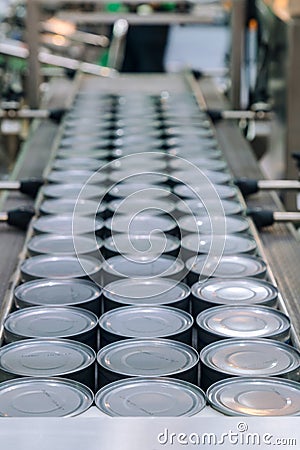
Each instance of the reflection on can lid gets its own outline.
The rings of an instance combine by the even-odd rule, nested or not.
[[[171,201],[167,200],[163,200],[155,198],[141,199],[143,198],[127,198],[125,202],[123,199],[113,200],[107,204],[107,209],[114,213],[128,215],[130,214],[141,213],[143,212],[144,215],[152,215],[169,214],[173,212],[175,208],[175,204]]]
[[[50,234],[40,234],[30,239],[27,244],[27,249],[30,255],[51,254],[61,255],[86,254],[96,253],[101,248],[101,241],[97,239],[97,241],[92,237],[81,235],[73,236],[69,236]]]
[[[95,149],[91,148],[83,150],[81,147],[75,147],[71,148],[59,148],[56,154],[56,158],[60,159],[66,159],[74,157],[82,157],[83,153],[85,158],[93,159],[98,160],[103,160],[109,157],[110,155],[110,151],[101,149]]]
[[[105,193],[106,189],[101,186],[97,186],[93,184],[78,184],[73,183],[69,184],[53,184],[45,185],[42,189],[42,194],[47,198],[54,198],[91,199],[98,199],[99,203]]]
[[[204,186],[198,186],[196,185],[190,186],[187,181],[187,184],[181,184],[177,185],[173,188],[174,194],[180,198],[195,199],[209,201],[215,198],[216,199],[218,198],[222,200],[227,199],[234,199],[238,194],[237,188],[228,185],[224,185],[214,184],[211,181],[208,189],[208,180]]]
[[[156,216],[148,215],[146,210],[144,213],[143,211],[134,215],[114,215],[112,218],[105,221],[105,227],[113,233],[127,233],[131,235],[144,235],[149,234],[149,241],[151,241],[150,233],[154,232],[161,233],[166,233],[171,231],[175,229],[177,225],[175,220],[168,216]]]
[[[228,379],[220,381],[214,384],[208,389],[207,394],[208,399],[212,407],[225,414],[235,416],[296,416],[300,414],[300,383],[284,379],[272,377],[268,378],[252,378],[242,378]]]
[[[256,277],[262,277],[266,274],[267,267],[264,261],[260,258],[249,255],[230,255],[217,258],[210,258],[205,255],[198,255],[200,256],[190,258],[186,263],[187,269],[199,275],[205,276],[212,276],[222,278],[233,278]]]
[[[0,383],[0,415],[3,417],[69,417],[79,415],[88,409],[93,404],[93,393],[89,388],[80,383],[68,379],[52,378],[29,378],[23,379],[16,379]]]
[[[121,198],[125,199],[128,197],[134,199],[139,200],[147,198],[162,198],[170,196],[170,190],[168,187],[160,185],[153,185],[141,182],[139,183],[133,181],[131,182],[123,182],[122,178],[120,178],[119,182],[112,187],[107,193],[112,197]]]
[[[0,349],[0,369],[5,372],[15,375],[40,377],[70,375],[92,365],[95,360],[95,351],[85,344],[70,340],[64,339],[27,339],[8,344]]]
[[[144,183],[148,185],[154,185],[154,187],[158,184],[163,184],[167,182],[168,180],[168,176],[162,173],[146,172],[142,172],[141,174],[137,173],[129,176],[126,179],[122,180],[122,185],[125,184],[135,184]],[[157,152],[158,153],[150,153],[152,159],[153,158],[160,156],[161,154]],[[148,162],[149,158],[144,161],[144,167],[145,165],[146,164],[148,168]],[[118,159],[113,162],[118,162],[119,160]]]
[[[78,279],[65,280],[41,279],[24,283],[20,285],[15,289],[14,294],[17,307],[30,306],[74,306],[91,302],[97,301],[100,299],[102,291],[100,287],[91,281]]]
[[[60,170],[81,169],[85,170],[96,171],[100,169],[102,167],[108,163],[104,160],[95,160],[90,158],[78,157],[70,157],[72,158],[64,159],[56,159],[52,165],[52,169]],[[82,151],[83,151],[84,154],[84,148]]]
[[[168,149],[168,154],[181,157],[182,158],[196,157],[200,157],[212,159],[217,159],[222,157],[222,151],[217,148],[218,143],[211,139],[207,140],[201,142],[201,146],[199,146],[199,138],[195,142],[191,144],[185,143],[182,139],[174,138],[166,140],[166,144],[175,148]]]
[[[92,234],[99,233],[103,226],[103,221],[99,218],[79,216],[70,214],[68,215],[53,215],[43,216],[36,219],[32,222],[33,230],[37,233],[48,233],[58,235],[63,235],[70,236],[76,234],[76,235],[85,234]]]
[[[241,214],[244,209],[241,203],[231,200],[220,200],[219,204],[215,205],[214,201],[210,200],[203,202],[199,199],[186,199],[180,201],[176,203],[176,209],[181,212],[188,215],[193,214],[197,216],[207,216],[209,211],[214,213],[214,205],[218,212],[221,208],[226,216],[233,215]],[[214,215],[218,215],[215,212]]]
[[[278,291],[275,286],[267,282],[253,278],[225,280],[214,278],[201,283],[195,283],[191,289],[193,296],[198,299],[216,304],[240,305],[245,304],[263,304],[267,305],[272,304],[277,299]]]
[[[191,328],[193,324],[193,319],[191,315],[176,308],[164,307],[139,307],[129,306],[112,310],[103,314],[99,321],[100,327],[105,330],[116,335],[131,338],[156,338],[172,336],[183,332]]]
[[[144,234],[139,235],[137,234],[131,235],[123,233],[115,234],[111,237],[108,238],[103,241],[103,248],[114,253],[125,254],[132,254],[136,253],[140,256],[146,256],[166,254],[179,250],[180,246],[180,241],[175,237],[168,235],[161,236],[161,233],[150,232],[151,234],[144,235]]]
[[[214,184],[219,185],[225,185],[231,181],[232,177],[228,172],[222,172],[199,168],[195,166],[192,166],[186,170],[176,170],[172,171],[172,179],[177,180],[185,185],[191,189],[195,186],[198,187],[195,189],[201,191],[203,182],[207,183],[209,179],[209,181]],[[205,191],[205,183],[203,188]]]
[[[190,383],[180,380],[164,378],[139,378],[137,379],[123,380],[112,383],[98,391],[95,397],[95,403],[98,408],[107,415],[115,417],[120,416],[127,417],[131,416],[160,417],[173,417],[192,416],[198,413],[205,407],[206,403],[205,395],[201,389]]]
[[[232,337],[247,338],[270,337],[274,339],[279,338],[283,336],[287,337],[290,329],[290,320],[286,315],[272,308],[262,306],[242,305],[230,306],[219,306],[207,309],[198,315],[196,321],[201,330],[219,337]]]
[[[40,205],[39,209],[42,214],[53,215],[66,215],[71,214],[72,216],[75,211],[76,215],[85,216],[92,216],[104,214],[106,207],[105,203],[101,202],[100,204],[96,201],[85,199],[70,199],[58,198],[60,199],[44,200]]]
[[[106,286],[103,292],[108,299],[124,304],[128,304],[140,306],[163,305],[171,304],[177,301],[186,299],[190,294],[190,289],[186,284],[177,282],[177,281],[165,278],[157,278],[153,279],[139,279],[135,280],[129,279],[122,279],[111,283]]]
[[[97,259],[86,256],[59,256],[39,255],[24,260],[21,265],[20,269],[23,280],[30,280],[38,278],[50,278],[59,279],[78,278],[82,278],[96,275],[100,272],[101,266]]]
[[[231,338],[212,343],[203,348],[200,354],[200,358],[203,364],[214,370],[225,374],[237,376],[275,376],[288,374],[298,369],[300,365],[300,353],[293,347],[283,343],[269,339],[243,339]]]
[[[180,229],[189,233],[193,233],[208,234],[212,233],[212,226],[214,225],[213,233],[217,234],[222,225],[225,227],[226,234],[230,235],[230,234],[246,232],[249,228],[249,223],[247,219],[243,217],[227,216],[214,216],[213,218],[207,216],[198,216],[186,215],[181,217],[178,221],[178,225]],[[212,218],[214,220],[212,225]]]
[[[253,253],[256,249],[257,245],[254,239],[247,236],[237,235],[210,235],[192,233],[187,235],[182,238],[182,248],[183,248],[193,253],[199,253],[208,254],[214,250],[212,246],[214,243],[214,249],[223,255],[234,255],[242,253]],[[225,228],[225,220],[223,224]],[[219,250],[222,249],[222,252]]]
[[[72,170],[53,170],[47,175],[46,180],[51,183],[56,183],[71,184],[73,183],[78,184],[82,184],[87,182],[90,184],[98,184],[105,183],[107,179],[107,174],[102,171],[96,172],[90,170],[74,169]]]
[[[167,339],[130,339],[117,342],[108,345],[98,352],[97,358],[98,364],[107,370],[126,376],[148,376],[152,377],[159,376],[178,375],[196,366],[199,360],[198,354],[194,348],[189,345]]]
[[[210,159],[201,155],[199,156],[188,156],[184,159],[174,157],[174,158],[170,160],[170,167],[174,170],[187,170],[191,167],[196,167],[200,169],[218,171],[227,170],[227,163],[223,160],[214,159]],[[208,154],[209,156],[209,151]]]
[[[10,314],[5,321],[4,328],[5,335],[9,335],[13,340],[29,338],[66,338],[82,334],[93,330],[97,325],[98,321],[97,316],[90,311],[85,310],[81,308],[67,307],[43,307],[34,307],[18,310]]]
[[[142,256],[134,255],[134,259],[131,259],[127,254],[127,257],[119,255],[121,256],[115,256],[104,261],[103,266],[103,271],[119,277],[132,278],[145,278],[170,277],[178,275],[184,271],[184,263],[179,258],[163,255],[158,257],[155,255],[146,257]]]

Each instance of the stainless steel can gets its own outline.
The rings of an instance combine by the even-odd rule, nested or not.
[[[58,198],[60,199],[45,200],[40,204],[39,208],[39,212],[44,215],[73,215],[74,211],[78,216],[90,216],[100,218],[106,218],[106,204],[103,202],[99,203],[95,201],[86,199],[68,199]]]
[[[82,278],[86,279],[93,278],[96,282],[101,282],[101,263],[95,258],[87,256],[75,256],[71,255],[67,256],[58,256],[40,255],[25,259],[20,266],[21,278],[23,281],[27,281],[46,278],[51,279],[65,279]]]
[[[109,188],[107,192],[107,196],[109,196],[111,200],[118,199],[122,199],[125,201],[131,197],[136,200],[143,199],[167,199],[171,196],[171,192],[169,187],[161,185],[152,185],[145,182],[123,182],[125,174],[120,171],[115,171],[109,175],[109,178],[112,183],[112,187]]]
[[[176,185],[173,189],[174,194],[180,199],[195,199],[200,200],[204,198],[208,201],[214,200],[218,196],[222,200],[233,200],[237,198],[238,191],[236,187],[229,185],[225,185],[213,184],[214,192],[212,189],[208,190],[205,186],[193,185],[189,185],[188,181],[184,184],[180,184]]]
[[[68,236],[77,235],[87,234],[101,236],[103,229],[103,221],[97,218],[91,217],[79,216],[70,214],[68,215],[54,215],[42,216],[32,221],[32,225],[33,231],[37,234],[47,233],[51,234],[60,235],[64,235]]]
[[[201,175],[208,179],[212,183],[216,185],[226,185],[232,180],[232,176],[230,173],[221,171],[215,171],[206,169],[202,169],[195,167],[189,167],[188,170],[172,170],[171,174],[172,178],[175,182],[182,183],[188,187],[193,189],[193,186],[197,186],[201,187]],[[205,188],[205,186],[202,187]]]
[[[191,214],[180,217],[178,221],[178,225],[181,231],[182,235],[187,235],[193,233],[198,233],[201,235],[208,235],[212,233],[217,234],[221,228],[222,229],[221,234],[225,231],[227,235],[233,235],[239,233],[246,233],[249,229],[249,221],[245,217],[239,216],[214,216],[213,218],[206,216],[194,216],[191,211]],[[214,230],[212,228],[212,218],[213,219]]]
[[[82,157],[83,153],[83,149],[79,146],[78,148],[77,146],[73,148],[59,148],[55,156],[56,156],[57,159],[67,159],[77,157]],[[110,152],[109,150],[89,148],[84,150],[84,157],[90,159],[98,160],[103,161],[103,160],[107,161],[107,160],[110,156]],[[75,138],[79,138],[83,136],[78,136]]]
[[[215,248],[222,249],[222,256],[245,254],[255,254],[257,247],[257,245],[255,240],[249,236],[243,235],[217,235],[213,234],[205,235],[193,233],[194,234],[188,234],[182,238],[181,243],[182,253],[182,257],[184,260],[188,259],[197,254],[204,254],[208,255],[211,251],[212,246],[214,243]]]
[[[108,311],[115,308],[127,306],[138,306],[142,307],[167,306],[175,307],[189,312],[190,300],[190,288],[185,284],[172,279],[164,278],[146,279],[134,280],[129,278],[127,279],[121,279],[106,285],[103,294],[103,303],[104,311]]]
[[[83,199],[90,199],[96,201],[100,203],[106,191],[105,187],[92,184],[77,184],[73,183],[69,184],[48,184],[41,188],[42,193],[45,198],[51,199],[60,198]]]
[[[143,278],[144,279],[155,279],[159,277],[166,277],[178,280],[180,281],[184,279],[185,273],[183,261],[178,258],[166,255],[156,257],[155,255],[150,257],[150,256],[145,257],[133,254],[127,257],[120,255],[109,258],[102,264],[102,280],[104,286],[121,278],[132,278],[136,280]]]
[[[94,397],[93,392],[86,386],[73,380],[56,378],[37,378],[27,377],[29,378],[18,379],[2,382],[0,385],[0,416],[5,417],[71,417],[76,416],[86,411],[92,405]]]
[[[136,417],[140,416],[149,417],[175,417],[192,416],[202,411],[206,404],[206,398],[204,392],[198,387],[188,382],[165,377],[167,378],[142,378],[121,380],[110,384],[104,387],[97,392],[95,398],[95,404],[103,413],[113,417]]]
[[[51,377],[55,376],[71,378],[86,385],[93,390],[95,385],[95,360],[96,356],[93,349],[86,345],[72,340],[62,339],[28,339],[11,343],[4,346],[0,349],[0,378],[1,382],[14,378],[23,377]]]
[[[177,256],[180,252],[180,243],[179,239],[171,235],[167,235],[162,236],[160,232],[155,233],[155,231],[145,235],[143,234],[131,235],[123,233],[117,234],[107,238],[103,242],[103,254],[106,259],[119,254],[126,255],[130,255],[136,253],[142,256],[164,255]]]
[[[129,306],[115,309],[107,312],[102,315],[99,321],[100,331],[100,346],[103,347],[113,342],[130,338],[166,338],[180,341],[190,345],[192,342],[192,335],[193,317],[188,313],[176,308],[159,306],[159,307],[152,306],[148,307]]]
[[[121,199],[111,201],[107,203],[107,214],[110,215],[116,214],[121,215],[127,215],[132,214],[143,213],[142,215],[152,216],[172,214],[175,210],[175,203],[170,200],[163,200],[155,198],[153,199],[144,199],[128,198],[125,202]]]
[[[83,184],[87,182],[90,184],[94,184],[105,185],[107,180],[107,173],[103,169],[99,172],[95,172],[92,170],[76,169],[71,170],[52,170],[46,177],[47,183],[62,184],[73,184],[71,183],[79,184]]]
[[[236,279],[220,279],[215,278],[202,282],[196,283],[191,287],[192,299],[192,309],[194,317],[195,317],[204,310],[213,306],[220,305],[226,305],[231,306],[240,305],[249,305],[258,304],[271,307],[275,307],[277,302],[278,294],[278,290],[274,285],[263,280],[259,280],[254,278]]]
[[[200,353],[201,367],[201,380],[200,385],[205,391],[212,384],[217,381],[230,377],[267,377],[278,376],[293,379],[299,381],[300,353],[293,347],[281,342],[268,339],[243,339],[231,338],[212,343],[203,348]]]
[[[176,216],[180,217],[183,216],[190,215],[188,216],[194,215],[197,217],[208,217],[208,213],[207,210],[214,211],[214,206],[215,204],[213,200],[210,200],[203,202],[199,199],[187,199],[181,200],[176,203]],[[221,205],[224,212],[225,216],[239,215],[244,212],[244,208],[242,204],[238,201],[234,200],[220,200],[219,205],[217,205],[217,210],[219,210]]]
[[[193,347],[183,343],[166,339],[128,339],[110,344],[100,350],[97,355],[98,369],[98,385],[103,386],[113,381],[129,377],[156,377],[165,376],[178,378],[196,384],[198,380],[198,369],[199,355]]]
[[[97,171],[108,163],[104,160],[97,160],[89,158],[81,157],[71,157],[67,159],[55,159],[52,165],[52,170],[77,170],[77,169],[93,171]],[[83,153],[87,149],[80,147]]]
[[[76,255],[74,254],[91,256],[99,259],[101,256],[100,250],[102,246],[102,242],[99,237],[96,239],[89,236],[83,235],[70,236],[50,234],[41,234],[31,238],[27,244],[27,251],[30,256],[34,256],[46,254],[51,255],[58,255],[62,256],[67,255]]]
[[[200,157],[196,156],[190,156],[185,159],[179,158],[175,158],[171,159],[169,163],[169,167],[173,170],[177,171],[186,170],[191,167],[191,168],[196,167],[200,169],[216,171],[222,171],[227,170],[228,166],[224,160],[207,158],[206,156],[200,155]]]
[[[85,135],[80,135],[67,137],[63,137],[60,142],[60,148],[66,148],[71,150],[75,147],[82,146],[80,147],[87,146],[87,147],[91,146],[91,148],[105,147],[110,142],[105,140],[109,135],[110,131],[102,130],[101,132],[101,136],[94,136],[89,134]],[[105,159],[107,151],[103,149],[103,156]]]
[[[198,348],[201,349],[205,346],[215,341],[227,338],[240,338],[244,339],[255,338],[268,338],[287,343],[289,341],[291,324],[289,318],[281,312],[272,308],[268,307],[253,305],[227,305],[225,306],[217,306],[204,310],[197,316],[196,321],[198,332]]]
[[[212,407],[226,415],[233,416],[296,416],[300,416],[300,386],[299,382],[274,377],[264,378],[242,377],[244,378],[225,379],[214,384],[207,390],[207,397],[209,402]]]
[[[40,279],[20,284],[14,291],[14,297],[16,308],[25,308],[33,306],[53,307],[62,306],[73,306],[80,307],[93,312],[99,317],[100,311],[100,306],[102,291],[98,285],[87,280],[80,279],[64,280]]]
[[[188,272],[188,277],[187,277],[189,285],[191,285],[201,280],[205,280],[210,277],[215,277],[225,279],[235,279],[248,277],[263,278],[266,276],[267,269],[267,265],[261,258],[250,255],[235,255],[221,256],[220,258],[210,257],[206,255],[199,255],[186,260],[186,268]]]
[[[97,348],[97,339],[98,319],[96,315],[90,311],[81,308],[69,307],[32,307],[18,310],[9,314],[4,323],[4,334],[5,342],[9,343],[25,339],[34,338],[65,338],[75,340],[86,344],[95,349]]]
[[[113,216],[113,218],[107,219],[104,224],[105,229],[104,232],[106,236],[117,233],[126,233],[129,235],[148,235],[151,240],[150,233],[156,232],[157,233],[166,233],[174,235],[178,235],[179,233],[178,225],[174,219],[170,217],[161,215],[148,215],[147,211],[143,212],[138,212],[138,210],[136,215],[132,215],[118,214]]]

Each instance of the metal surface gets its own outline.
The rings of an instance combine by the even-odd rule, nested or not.
[[[246,18],[246,0],[233,0],[232,7],[231,26],[232,30],[231,47],[231,55],[230,68],[231,82],[230,97],[231,107],[235,109],[243,109],[242,98],[242,72],[244,68],[245,48]]]

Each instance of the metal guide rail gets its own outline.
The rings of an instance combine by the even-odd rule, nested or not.
[[[60,284],[72,284],[72,298],[77,298],[76,284],[94,286],[96,302],[71,304],[85,308],[99,317],[124,311],[125,316],[117,319],[117,323],[128,320],[123,307],[127,306],[132,313],[134,304],[132,291],[140,284],[143,288],[159,280],[162,291],[150,294],[152,300],[161,296],[156,306],[163,306],[166,315],[168,306],[179,308],[187,328],[189,320],[200,326],[200,317],[213,306],[228,305],[231,318],[235,307],[243,305],[242,315],[252,307],[277,305],[280,312],[289,313],[289,300],[280,288],[277,299],[276,281],[263,244],[251,220],[245,216],[245,202],[236,187],[215,139],[215,130],[205,114],[206,101],[191,74],[181,75],[128,76],[117,80],[80,77],[73,104],[56,137],[49,163],[44,172],[45,185],[41,189],[35,204],[37,215],[31,222],[17,268],[12,278],[1,308],[1,337],[3,341],[4,322],[10,311],[27,306],[61,306],[51,292]],[[101,342],[81,340],[75,344],[71,341],[41,340],[23,341],[26,348],[23,358],[40,351],[54,355],[81,352],[87,364],[79,370],[68,366],[62,374],[73,379],[77,387],[88,404],[91,388],[96,394],[96,403],[99,409],[109,415],[126,415],[122,402],[118,406],[120,413],[105,409],[113,393],[112,381],[118,383],[118,389],[138,390],[139,394],[176,389],[175,384],[197,399],[195,410],[176,411],[176,415],[193,415],[202,411],[207,397],[199,390],[199,368],[198,353],[201,349],[201,388],[209,393],[213,382],[237,375],[245,376],[245,367],[242,362],[236,373],[220,369],[227,362],[221,360],[219,368],[209,366],[208,349],[233,352],[241,346],[250,346],[246,351],[259,353],[261,358],[290,350],[291,369],[279,373],[298,382],[299,338],[292,322],[289,347],[285,344],[287,336],[275,333],[277,341],[262,339],[242,339],[239,334],[227,335],[238,339],[205,340],[200,332],[171,333],[147,336],[144,329],[133,335],[123,334],[107,329],[102,323]],[[189,291],[188,301],[170,302],[164,292],[166,283]],[[49,279],[49,304],[40,304],[26,294],[47,284]],[[268,299],[249,300],[256,288],[268,290]],[[136,214],[149,209],[167,210],[167,214],[144,215],[139,223]],[[41,251],[32,244],[47,238],[46,249],[54,245],[55,250]],[[186,207],[201,218],[191,229]],[[13,340],[1,349],[20,352],[21,344]],[[156,228],[164,233],[164,241],[154,241],[151,234]],[[62,252],[61,248],[71,236],[73,251]],[[144,299],[140,306],[149,307],[152,321],[155,306]],[[234,273],[234,263],[246,271],[246,278]],[[140,407],[138,415],[154,415],[145,407]],[[157,242],[159,252],[149,254],[149,239],[154,251]],[[167,329],[175,319],[164,315]],[[135,238],[137,249],[143,257],[131,251]],[[56,356],[57,368],[67,363]],[[159,368],[151,372],[152,357]],[[234,292],[239,292],[240,297],[233,303]],[[34,374],[34,365],[29,365],[29,375]],[[145,308],[142,317],[147,324],[147,312]],[[216,301],[218,291],[226,293]],[[93,215],[83,211],[91,206]],[[98,284],[105,287],[101,297]],[[71,206],[72,215],[63,215]],[[94,380],[93,363],[98,370]],[[15,374],[24,375],[19,366]],[[193,201],[204,200],[199,202],[194,210]],[[237,214],[229,208],[239,207]],[[148,174],[152,182],[146,184]],[[133,109],[140,111],[139,118]],[[55,371],[50,376],[60,376]],[[100,205],[104,197],[105,207]],[[124,288],[128,293],[124,299]],[[175,365],[180,360],[180,368]]]

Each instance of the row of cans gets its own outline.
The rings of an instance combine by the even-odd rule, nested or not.
[[[253,401],[253,414],[258,415],[255,406],[254,386],[262,387],[256,398],[270,398],[270,381],[277,382],[279,395],[273,402],[273,415],[299,414],[298,383],[287,379],[298,379],[300,360],[298,351],[288,344],[290,324],[287,317],[275,310],[278,292],[267,280],[267,266],[257,253],[257,248],[232,181],[207,118],[198,108],[191,97],[147,96],[91,96],[80,93],[75,100],[73,108],[64,121],[63,135],[42,190],[43,200],[39,206],[40,216],[31,224],[34,235],[28,244],[28,257],[21,265],[21,283],[14,292],[17,309],[35,305],[41,308],[21,309],[8,318],[5,324],[7,343],[0,351],[2,386],[13,382],[20,386],[41,381],[30,377],[53,377],[50,382],[66,382],[86,385],[96,392],[95,405],[108,415],[178,416],[195,414],[201,411],[208,399],[214,408],[229,414],[243,414],[244,400],[231,411],[211,400],[216,397],[225,406],[225,397],[210,394],[218,383],[240,382],[236,389],[244,389],[245,404]],[[287,411],[280,406],[286,398],[292,398],[292,407]],[[152,256],[140,256],[151,241]],[[221,250],[221,254],[210,256],[212,245]],[[39,336],[48,326],[53,336]],[[163,239],[159,234],[152,239],[153,229],[164,233]],[[16,329],[18,317],[25,333]],[[192,330],[194,322],[197,327],[198,340]],[[7,381],[3,380],[21,376],[26,378]],[[84,330],[83,321],[93,326]],[[61,412],[59,401],[52,401]],[[189,220],[191,211],[196,220]],[[133,257],[132,246],[138,255]],[[34,332],[26,334],[29,327]]]
[[[82,414],[94,404],[102,414],[113,417],[185,417],[204,414],[208,403],[216,411],[231,416],[298,416],[300,408],[299,403],[299,382],[274,377],[266,378],[255,378],[251,377],[226,379],[215,383],[209,388],[206,394],[198,387],[190,383],[183,381],[166,377],[162,378],[135,378],[117,381],[102,388],[94,395],[92,391],[84,385],[69,379],[55,378],[29,378],[6,381],[0,384],[0,401],[1,415],[7,417],[70,417]]]

